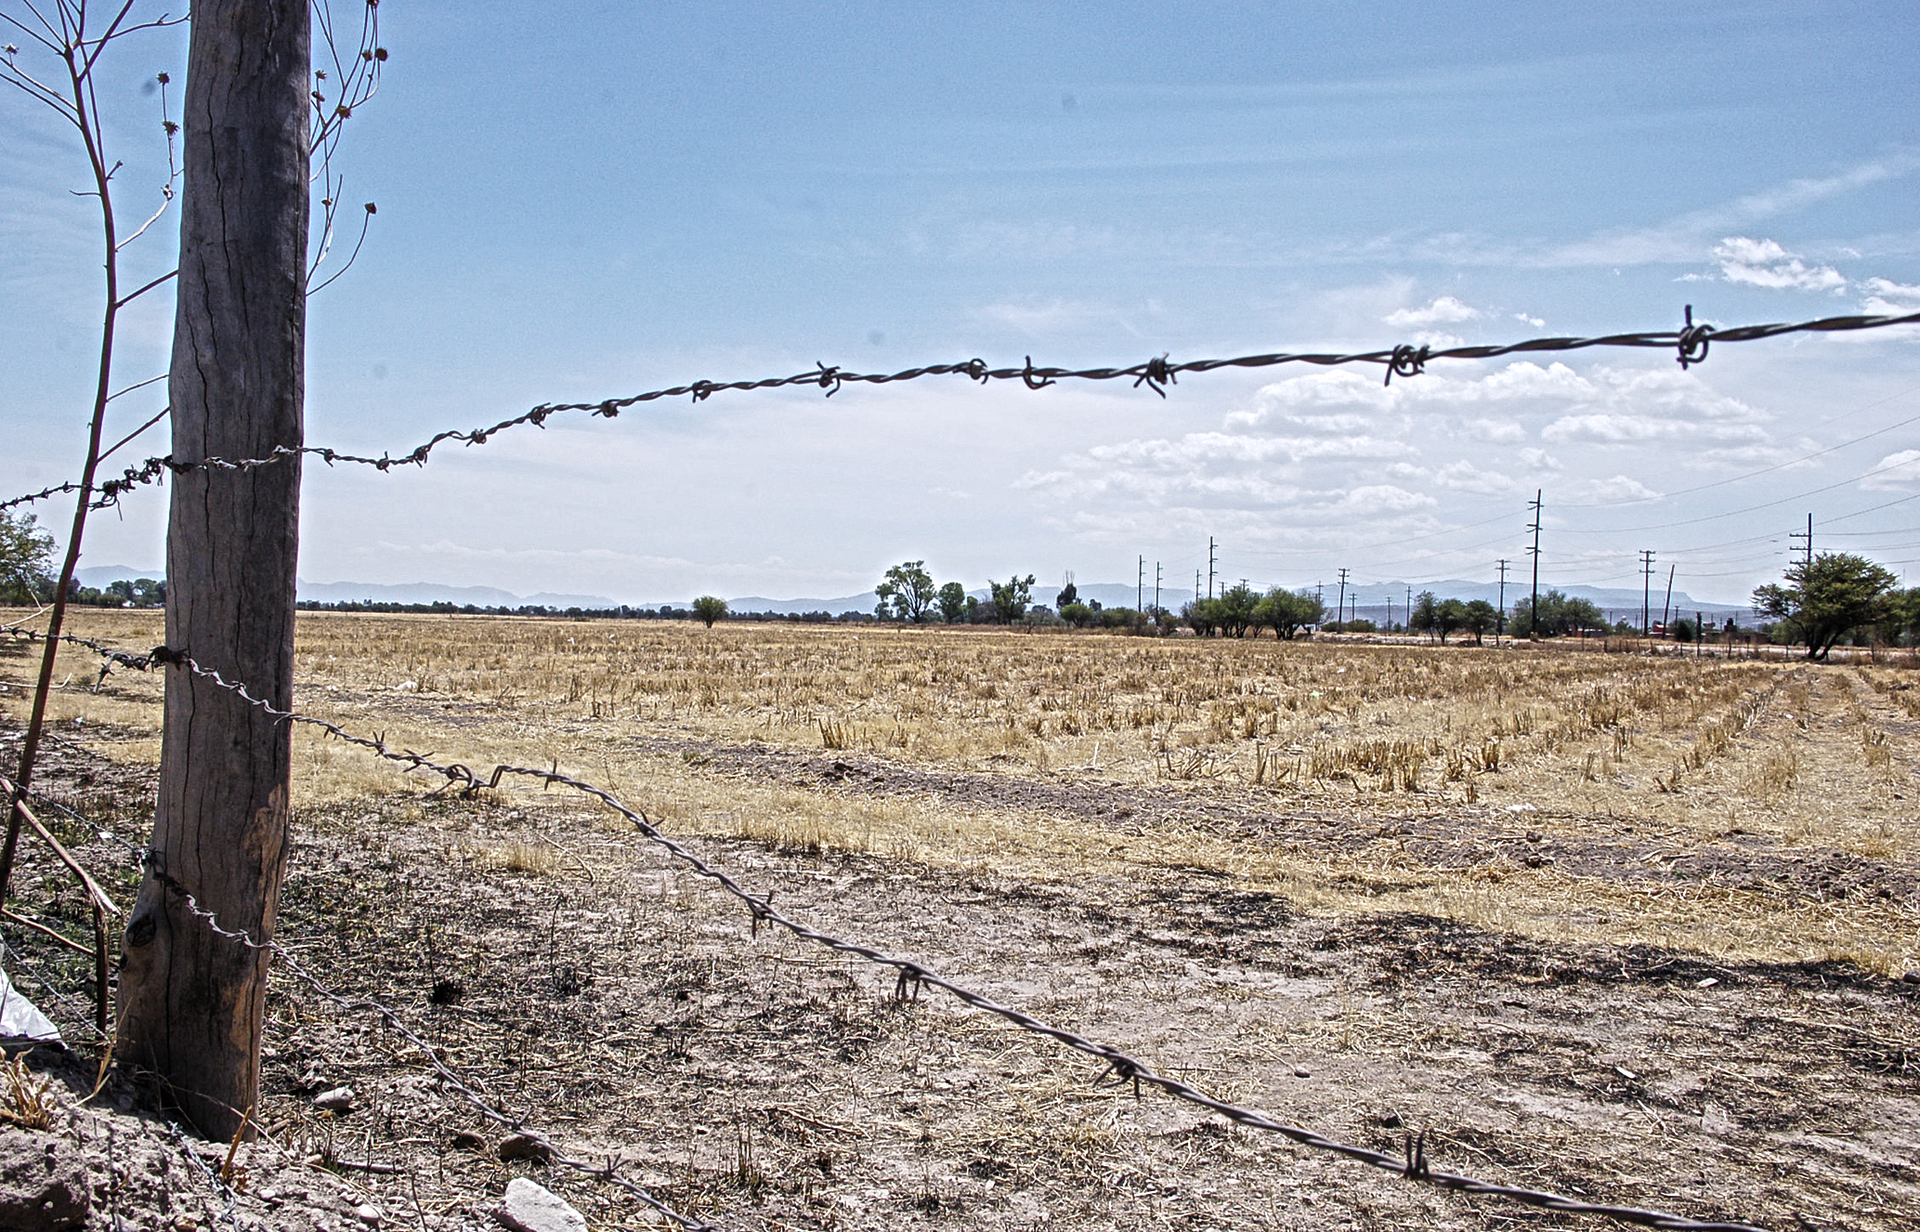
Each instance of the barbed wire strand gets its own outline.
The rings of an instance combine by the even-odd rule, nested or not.
[[[1698,1221],[1668,1212],[1584,1201],[1548,1191],[1511,1186],[1431,1168],[1425,1132],[1408,1136],[1405,1152],[1398,1155],[1335,1139],[1208,1095],[1182,1080],[1165,1075],[1117,1047],[1046,1022],[942,976],[917,961],[822,932],[775,909],[770,894],[757,896],[656,826],[644,813],[625,804],[606,789],[552,769],[497,764],[485,781],[464,764],[436,762],[427,754],[389,748],[383,736],[361,736],[329,721],[276,707],[184,653],[161,645],[144,655],[131,655],[72,638],[128,667],[176,666],[206,680],[279,721],[306,725],[407,768],[436,773],[469,793],[515,776],[568,787],[601,802],[626,819],[643,837],[738,900],[748,910],[754,935],[762,925],[782,927],[793,936],[894,970],[896,997],[916,1000],[926,986],[943,990],[962,1002],[1104,1063],[1095,1085],[1108,1081],[1158,1088],[1171,1097],[1203,1107],[1245,1127],[1273,1133],[1308,1148],[1339,1155],[1406,1178],[1462,1193],[1503,1198],[1561,1213],[1603,1216],[1668,1232],[1765,1232],[1740,1222]],[[338,1005],[373,1010],[391,1023],[472,1100],[482,1104],[388,1008],[369,998],[350,1002],[327,989],[272,942],[268,943],[298,978]],[[179,885],[168,886],[223,937],[260,949],[246,934],[226,931]],[[590,1165],[569,1165],[597,1175],[603,1171]]]
[[[1920,312],[1895,315],[1854,315],[1720,328],[1694,321],[1690,304],[1681,329],[1591,336],[1538,337],[1511,343],[1442,347],[1402,345],[1364,352],[1277,352],[1226,358],[1172,361],[1166,353],[1131,366],[1082,368],[1036,367],[1029,355],[1023,367],[989,367],[984,359],[920,366],[885,374],[855,372],[817,362],[814,370],[781,377],[718,382],[704,380],[596,402],[544,403],[485,428],[441,431],[408,453],[361,456],[318,446],[280,446],[261,458],[177,460],[169,456],[151,458],[98,485],[94,509],[110,506],[137,486],[198,469],[246,471],[297,456],[313,456],[331,465],[343,463],[371,466],[383,472],[402,465],[423,466],[436,447],[451,440],[470,446],[485,444],[501,432],[529,424],[542,428],[554,415],[582,412],[609,419],[637,405],[687,395],[700,402],[715,394],[803,386],[822,387],[829,398],[846,384],[884,385],[943,375],[962,375],[980,383],[1017,380],[1033,391],[1069,380],[1106,381],[1129,378],[1163,397],[1181,374],[1302,364],[1325,367],[1359,364],[1383,365],[1386,382],[1421,375],[1433,360],[1486,359],[1518,354],[1555,353],[1598,348],[1673,349],[1683,370],[1706,359],[1711,343],[1747,342],[1797,333],[1840,333],[1920,323]],[[79,490],[80,484],[69,482],[0,502],[0,510]]]

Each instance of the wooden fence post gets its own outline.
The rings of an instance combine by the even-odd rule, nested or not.
[[[303,442],[304,340],[309,204],[309,0],[195,0],[182,124],[185,131],[178,300],[169,386],[175,461],[260,457]],[[229,1138],[257,1099],[267,955],[216,935],[182,897],[189,893],[226,928],[263,942],[272,936],[285,856],[290,770],[290,731],[230,693],[176,666],[168,669],[161,774],[150,865],[124,937],[117,1057],[156,1075],[168,1100],[204,1135]],[[197,469],[173,478],[168,544],[167,643],[281,708],[291,705],[299,468],[298,455],[250,470]]]

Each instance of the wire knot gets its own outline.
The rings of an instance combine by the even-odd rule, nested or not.
[[[750,925],[751,934],[757,937],[762,924],[771,922],[773,892],[769,891],[762,899],[747,898],[746,902],[751,916]]]
[[[925,972],[915,963],[900,963],[898,967],[898,977],[896,982],[895,999],[901,1001],[918,1001],[922,987],[922,982]]]
[[[690,388],[693,401],[698,402],[705,400],[715,392],[715,386],[712,382],[705,380],[697,380]]]
[[[1712,326],[1703,323],[1696,325],[1693,320],[1692,305],[1685,306],[1685,326],[1679,334],[1677,339],[1678,351],[1677,361],[1684,370],[1692,364],[1703,362],[1708,353],[1710,337],[1714,331]]]
[[[1134,1098],[1141,1098],[1141,1088],[1140,1067],[1136,1062],[1122,1054],[1112,1054],[1107,1056],[1108,1066],[1095,1080],[1093,1086],[1100,1087],[1110,1076],[1117,1083],[1132,1082]]]
[[[1416,349],[1407,343],[1395,347],[1389,359],[1384,384],[1389,385],[1394,375],[1409,377],[1421,375],[1424,371],[1425,364],[1430,356],[1430,346],[1425,344]]]
[[[1024,382],[1029,389],[1034,390],[1041,389],[1056,383],[1052,378],[1043,377],[1036,381],[1036,373],[1029,354],[1026,358],[1025,367],[1021,375]]]
[[[983,384],[989,381],[989,370],[985,360],[976,356],[966,363],[963,370],[966,376]]]
[[[838,366],[828,366],[821,362],[816,360],[817,374],[817,383],[827,390],[825,397],[831,397],[838,392],[841,382]]]
[[[147,658],[151,663],[161,665],[184,666],[188,665],[187,651],[173,649],[163,644],[155,647],[148,652]]]
[[[611,419],[617,417],[621,409],[614,400],[610,399],[598,405],[592,412],[593,416]]]
[[[1168,352],[1153,358],[1146,363],[1144,372],[1135,380],[1134,388],[1139,388],[1143,383],[1164,399],[1166,386],[1176,382],[1176,373],[1168,363]]]
[[[1409,1134],[1406,1140],[1405,1164],[1403,1174],[1407,1179],[1426,1179],[1431,1175],[1426,1150],[1428,1132],[1423,1129],[1417,1135]]]

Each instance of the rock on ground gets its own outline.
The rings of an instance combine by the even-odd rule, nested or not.
[[[588,1226],[583,1216],[564,1200],[528,1178],[514,1178],[507,1187],[504,1200],[497,1214],[500,1223],[514,1232],[587,1232]]]

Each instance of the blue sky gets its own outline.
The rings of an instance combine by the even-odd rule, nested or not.
[[[487,424],[542,401],[593,400],[691,380],[786,374],[823,362],[871,371],[968,358],[1087,365],[1266,351],[1671,327],[1686,304],[1718,324],[1920,307],[1916,11],[1898,4],[1611,5],[1187,4],[873,6],[422,3],[385,0],[386,82],[348,127],[346,198],[380,203],[360,262],[311,304],[308,441],[399,453],[441,427]],[[652,599],[853,594],[904,558],[975,587],[1008,571],[1126,582],[1140,555],[1187,579],[1215,535],[1224,576],[1273,583],[1491,578],[1496,558],[1523,559],[1528,498],[1544,489],[1543,579],[1629,586],[1648,547],[1694,597],[1736,601],[1776,573],[1809,512],[1819,547],[1861,550],[1920,577],[1920,484],[1920,335],[1888,333],[1723,346],[1690,372],[1652,351],[1445,365],[1385,389],[1375,369],[1190,375],[1164,400],[1121,386],[1028,390],[943,377],[884,389],[736,394],[527,430],[393,474],[308,468],[301,573],[314,580],[431,581]],[[10,495],[77,471],[99,289],[78,150],[45,116],[0,96],[0,348],[8,357],[0,486]],[[184,74],[183,38],[160,34],[124,48],[106,94],[126,216],[143,215],[165,175],[152,73]],[[88,563],[158,564],[166,496],[149,488],[90,530]],[[158,295],[130,320],[119,385],[162,370],[172,306]],[[168,268],[171,214],[128,257],[134,274]],[[128,428],[164,405],[157,388],[114,404]]]

